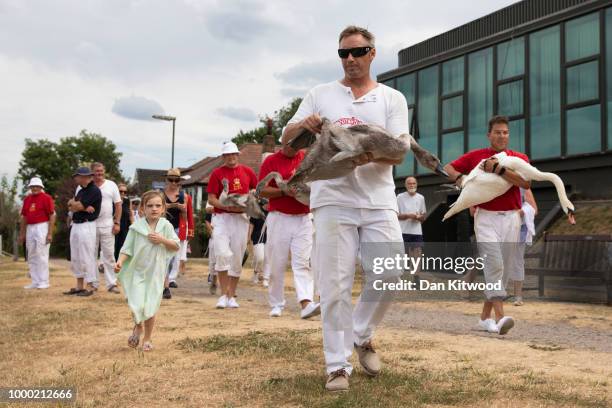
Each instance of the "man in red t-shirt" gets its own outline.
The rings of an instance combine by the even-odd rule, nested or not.
[[[31,284],[24,287],[26,289],[34,289],[32,288],[44,289],[49,288],[49,247],[52,240],[53,233],[56,217],[53,198],[48,194],[43,191],[44,186],[40,178],[33,176],[28,185],[31,193],[24,198],[23,206],[21,212],[21,218],[19,240],[20,243],[26,242],[27,256],[27,260],[29,268],[30,276],[32,280]]]
[[[221,204],[219,197],[223,190],[222,180],[227,179],[229,186],[229,194],[235,193],[242,194],[248,194],[250,190],[255,188],[257,183],[256,175],[252,169],[238,163],[239,150],[234,142],[225,142],[222,149],[223,166],[216,168],[210,175],[207,191],[208,195],[208,202],[215,207],[215,217],[211,220],[214,228],[213,241],[215,256],[215,269],[217,273],[222,294],[217,303],[216,308],[238,308],[239,306],[235,298],[235,293],[242,269],[242,257],[246,250],[249,222],[243,209],[239,207],[226,207]]]
[[[480,167],[486,172],[497,174],[513,185],[507,192],[488,202],[478,205],[475,214],[475,231],[481,257],[485,258],[484,269],[485,282],[492,285],[502,281],[502,290],[485,290],[485,300],[479,324],[482,329],[504,335],[515,325],[511,316],[504,316],[503,301],[506,295],[505,289],[510,273],[514,270],[518,254],[516,250],[520,239],[521,216],[519,212],[522,203],[519,188],[530,189],[530,183],[511,170],[501,166],[493,155],[503,151],[509,156],[516,156],[528,162],[528,157],[524,154],[507,149],[509,141],[509,120],[503,116],[495,116],[490,119],[487,136],[491,147],[470,151],[444,167],[450,177],[460,186],[461,178],[485,160]],[[491,310],[495,311],[496,321],[491,318]]]
[[[270,317],[280,317],[285,304],[284,293],[284,275],[289,253],[291,253],[291,262],[297,299],[301,307],[301,318],[305,319],[320,314],[320,305],[314,301],[314,281],[310,266],[310,258],[312,247],[313,228],[309,215],[309,207],[298,202],[294,197],[292,193],[285,195],[272,180],[269,186],[263,189],[261,196],[269,198],[269,213],[266,220],[267,226],[267,237],[265,258],[269,264],[270,275],[269,294],[269,301],[271,308]],[[259,177],[260,181],[271,172],[278,172],[284,180],[290,179],[305,156],[305,152],[296,150],[285,144],[282,149],[266,158],[261,167]]]

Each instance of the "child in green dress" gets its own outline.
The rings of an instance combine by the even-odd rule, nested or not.
[[[152,190],[143,194],[141,205],[145,216],[130,226],[128,234],[115,267],[115,272],[119,272],[118,276],[134,318],[135,325],[132,333],[128,340],[128,345],[134,348],[138,346],[141,334],[144,330],[143,351],[151,351],[153,347],[151,339],[156,314],[159,308],[161,301],[168,261],[179,248],[179,240],[171,223],[164,218],[165,210],[165,201],[161,192]]]

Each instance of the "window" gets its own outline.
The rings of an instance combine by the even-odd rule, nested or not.
[[[463,57],[460,57],[446,62],[442,64],[443,77],[442,94],[446,95],[458,92],[463,91],[464,87],[464,68]]]
[[[415,74],[406,75],[397,78],[397,90],[401,92],[405,96],[408,106],[415,104]]]
[[[488,122],[493,112],[493,53],[491,47],[468,55],[468,140],[469,150],[487,146],[487,140],[486,138]]]
[[[568,62],[582,58],[588,57],[599,53],[599,13],[593,13],[588,15],[568,21],[565,26],[565,41],[566,61]]]
[[[562,151],[563,156],[601,151],[601,109],[599,87],[600,42],[599,37],[599,13],[593,13],[568,21],[565,25],[565,49],[566,53],[565,70],[566,77],[565,124],[565,151]]]
[[[463,131],[458,131],[460,132],[455,132],[443,134],[442,139],[442,155],[441,160],[443,165],[451,162],[461,156],[464,152],[463,146],[464,144],[464,136]]]
[[[510,116],[523,115],[523,80],[519,80],[500,85],[498,88],[498,113],[502,115]]]
[[[463,111],[463,95],[447,99],[442,100],[442,105],[443,129],[451,129],[455,128],[462,127]]]
[[[561,70],[560,61],[560,29],[558,25],[530,34],[529,42],[530,64],[529,68],[530,78],[530,101],[530,124],[531,158],[535,159],[558,156],[561,154],[561,132],[560,74]]]
[[[401,76],[396,79],[397,89],[399,91],[405,96],[408,107],[408,118],[409,124],[408,124],[410,133],[414,135],[416,133],[413,127],[413,119],[415,107],[416,74],[412,73],[410,74]],[[414,174],[414,156],[410,151],[405,158],[402,164],[395,166],[395,177],[406,177]]]
[[[601,122],[600,105],[596,104],[584,107],[572,109],[567,111],[566,121],[567,125],[567,153],[571,155],[599,151],[601,148]]]
[[[497,45],[497,80],[502,80],[524,74],[525,59],[524,42],[524,37],[520,37]]]
[[[510,121],[509,127],[510,135],[509,145],[509,149],[520,152],[526,152],[525,131],[525,123],[524,119],[519,119],[517,120]]]
[[[567,69],[567,104],[572,104],[597,99],[599,98],[598,63],[597,61],[592,61],[586,63],[572,66]]]
[[[419,138],[418,142],[423,148],[437,155],[438,147],[438,70],[438,66],[436,65],[422,70],[418,72],[418,107],[417,111],[419,134]],[[429,172],[429,170],[419,165],[416,171],[421,174]]]
[[[464,56],[442,63],[442,90],[441,95],[442,113],[441,157],[443,163],[447,163],[455,159],[464,153],[464,81],[465,77],[464,64]]]

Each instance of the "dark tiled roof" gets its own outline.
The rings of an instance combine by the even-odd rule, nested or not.
[[[206,157],[183,171],[182,174],[187,175],[191,175],[191,179],[182,183],[183,186],[188,186],[196,184],[207,184],[209,180],[210,175],[214,169],[222,165],[222,159],[220,155],[216,157]],[[239,163],[252,168],[258,175],[262,160],[262,145],[254,143],[247,143],[240,146],[239,149],[241,153],[239,157]],[[280,146],[275,146],[275,151],[280,150]]]

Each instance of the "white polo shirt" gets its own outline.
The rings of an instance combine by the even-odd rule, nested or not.
[[[407,192],[403,192],[397,196],[397,201],[400,214],[411,213],[420,213],[425,214],[426,212],[425,197],[418,193],[411,195]],[[422,231],[421,222],[411,219],[406,220],[400,220],[400,224],[403,235],[404,234],[422,235]]]
[[[371,124],[381,126],[395,136],[408,132],[408,112],[406,100],[400,92],[380,83],[375,88],[359,99],[355,100],[350,87],[343,86],[338,80],[330,83],[319,85],[309,91],[300,105],[295,115],[287,124],[296,123],[315,113],[328,119],[333,123],[345,127],[361,124]],[[391,165],[375,163],[371,163],[358,167],[348,175],[336,179],[311,182],[310,205],[312,209],[328,205],[367,209],[389,209],[397,211],[397,205]]]

